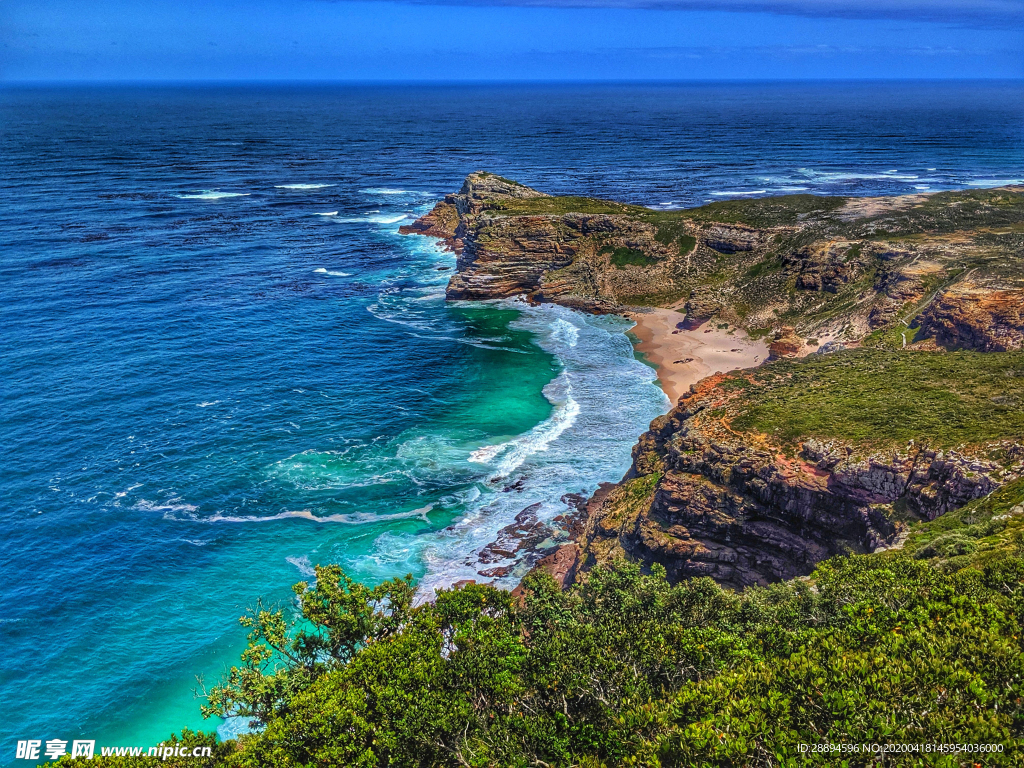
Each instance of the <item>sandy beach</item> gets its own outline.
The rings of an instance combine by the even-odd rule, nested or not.
[[[654,309],[647,312],[628,313],[636,324],[631,332],[640,340],[635,348],[657,367],[659,382],[674,406],[682,395],[689,391],[690,385],[713,373],[756,366],[765,360],[768,355],[767,342],[750,340],[742,331],[735,329],[718,329],[710,322],[695,330],[682,330],[678,326],[684,318],[683,314],[673,309]]]

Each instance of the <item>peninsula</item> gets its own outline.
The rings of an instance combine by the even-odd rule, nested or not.
[[[574,541],[540,561],[566,585],[592,566],[621,558],[665,566],[671,579],[707,575],[734,589],[804,575],[829,556],[898,547],[918,523],[940,517],[1019,479],[1024,473],[1024,186],[878,198],[847,198],[800,195],[718,202],[689,210],[662,210],[584,197],[552,196],[490,173],[478,172],[402,233],[438,237],[457,254],[457,270],[447,286],[448,299],[477,300],[524,295],[530,302],[552,302],[584,311],[625,314],[675,407],[638,440],[632,468],[622,482],[605,486],[586,503]]]

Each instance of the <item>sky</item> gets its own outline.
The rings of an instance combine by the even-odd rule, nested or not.
[[[1024,78],[1024,0],[409,0],[401,2],[343,0],[0,0],[0,81],[135,80],[573,80],[997,78]]]

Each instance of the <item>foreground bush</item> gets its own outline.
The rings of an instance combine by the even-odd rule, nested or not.
[[[585,584],[562,593],[547,576],[530,577],[521,605],[511,595],[478,584],[439,594],[436,603],[411,609],[407,582],[391,582],[374,592],[348,582],[336,567],[318,569],[316,588],[299,587],[307,623],[289,635],[278,613],[256,621],[246,661],[214,695],[214,710],[243,712],[263,727],[226,760],[237,766],[298,766],[773,765],[793,761],[856,765],[870,762],[865,755],[800,753],[800,743],[1001,743],[1003,754],[983,756],[983,764],[1019,764],[1024,757],[1024,657],[1020,630],[1024,604],[1024,560],[1012,556],[983,569],[950,574],[908,557],[861,556],[822,563],[810,579],[732,594],[703,579],[669,585],[660,571],[646,575],[630,563],[594,572]],[[960,765],[970,757],[912,754],[890,758],[887,764]],[[359,628],[339,644],[339,627]]]
[[[733,766],[878,764],[870,754],[802,751],[818,744],[999,744],[1003,752],[983,755],[909,753],[886,757],[884,765],[1020,765],[1024,759],[1024,659],[1021,624],[1024,613],[1024,559],[1016,554],[954,573],[909,555],[872,555],[838,559],[821,564],[810,578],[732,594],[705,578],[670,586],[661,570],[648,574],[626,562],[592,572],[586,583],[563,592],[546,576],[529,577],[523,599],[479,584],[438,594],[436,602],[413,608],[411,582],[398,579],[371,589],[350,581],[337,567],[318,568],[315,586],[296,585],[300,614],[290,623],[283,612],[258,609],[242,621],[253,630],[241,663],[211,695],[206,714],[239,714],[252,719],[257,732],[217,748],[201,765],[264,768],[271,766]],[[147,758],[111,758],[89,763],[121,766],[200,764],[186,758],[169,763]],[[189,743],[213,743],[208,735],[184,734]]]

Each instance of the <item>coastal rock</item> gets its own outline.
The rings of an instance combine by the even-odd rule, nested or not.
[[[997,290],[968,283],[948,290],[939,295],[916,320],[921,336],[934,337],[937,343],[948,348],[971,349],[988,352],[1024,349],[1024,289]]]
[[[411,224],[399,227],[400,234],[419,234],[438,238],[446,242],[449,248],[456,251],[461,250],[462,244],[456,237],[456,232],[459,220],[459,215],[455,206],[447,202],[441,202],[434,206],[432,211],[416,220]]]
[[[785,326],[776,333],[773,340],[769,346],[769,360],[775,360],[785,358],[798,356],[804,348],[803,340],[797,336],[794,328],[790,326]]]
[[[730,225],[722,224],[714,224],[704,231],[702,239],[705,245],[714,250],[723,253],[732,253],[752,251],[764,245],[769,237],[769,233],[763,230],[752,227],[734,224]]]
[[[684,306],[685,319],[678,326],[684,330],[695,330],[719,313],[723,308],[720,301],[711,291],[694,288]]]
[[[445,203],[454,206],[460,215],[477,214],[499,201],[522,200],[550,196],[519,183],[494,174],[480,171],[467,176],[459,193],[446,196]]]
[[[797,274],[796,287],[803,290],[824,291],[837,294],[841,287],[857,279],[864,274],[871,261],[860,243],[843,241],[828,241],[803,248],[786,256],[785,265]]]
[[[459,192],[447,195],[432,211],[399,231],[438,237],[459,257],[445,294],[451,299],[475,300],[523,296],[532,302],[552,302],[591,312],[624,312],[639,306],[677,306],[687,296],[685,331],[715,318],[750,332],[792,325],[798,338],[840,339],[854,345],[873,333],[891,348],[919,348],[932,337],[943,346],[991,350],[1020,348],[1022,336],[1019,306],[1024,284],[1019,253],[1024,252],[1024,188],[1014,187],[854,200],[803,195],[716,202],[696,209],[666,211],[593,198],[555,197],[488,172],[470,173]],[[915,339],[877,332],[903,328],[916,315],[923,332]],[[782,341],[777,357],[794,354]]]
[[[682,270],[707,267],[710,257],[695,255],[689,230],[674,233],[668,241],[655,222],[646,221],[636,213],[645,209],[618,203],[579,199],[579,210],[565,210],[563,205],[551,205],[546,201],[561,200],[492,174],[480,172],[469,175],[459,193],[446,196],[431,212],[399,231],[438,237],[457,254],[457,270],[447,286],[446,297],[458,300],[494,299],[522,295],[533,302],[552,302],[597,313],[618,311],[628,304],[647,303],[651,297],[671,295],[678,287]],[[759,241],[743,227],[735,227],[732,236],[738,249]]]
[[[515,516],[514,522],[500,530],[495,540],[484,547],[478,554],[478,561],[483,564],[491,564],[506,560],[517,560],[520,553],[535,553],[540,545],[551,537],[553,532],[551,527],[539,520],[536,514],[542,504],[538,502],[525,508]],[[478,571],[482,575],[487,576],[496,573],[499,569],[492,568],[486,571]],[[506,575],[514,566],[513,562],[501,576]]]
[[[737,428],[730,422],[748,408],[742,372],[704,379],[666,415],[655,420],[633,449],[633,466],[622,483],[604,488],[591,499],[578,562],[580,572],[620,557],[664,566],[673,580],[705,575],[736,589],[808,574],[821,559],[841,554],[870,552],[897,543],[900,526],[893,511],[897,502],[910,513],[929,520],[961,506],[1024,474],[1020,457],[998,461],[959,451],[937,451],[913,444],[866,454],[839,440],[805,439],[794,454],[770,435]],[[989,448],[1010,457],[1015,442]]]
[[[573,583],[576,575],[580,550],[578,545],[574,542],[570,542],[559,547],[553,552],[540,559],[530,572],[543,572],[552,576],[561,588],[565,588]]]

